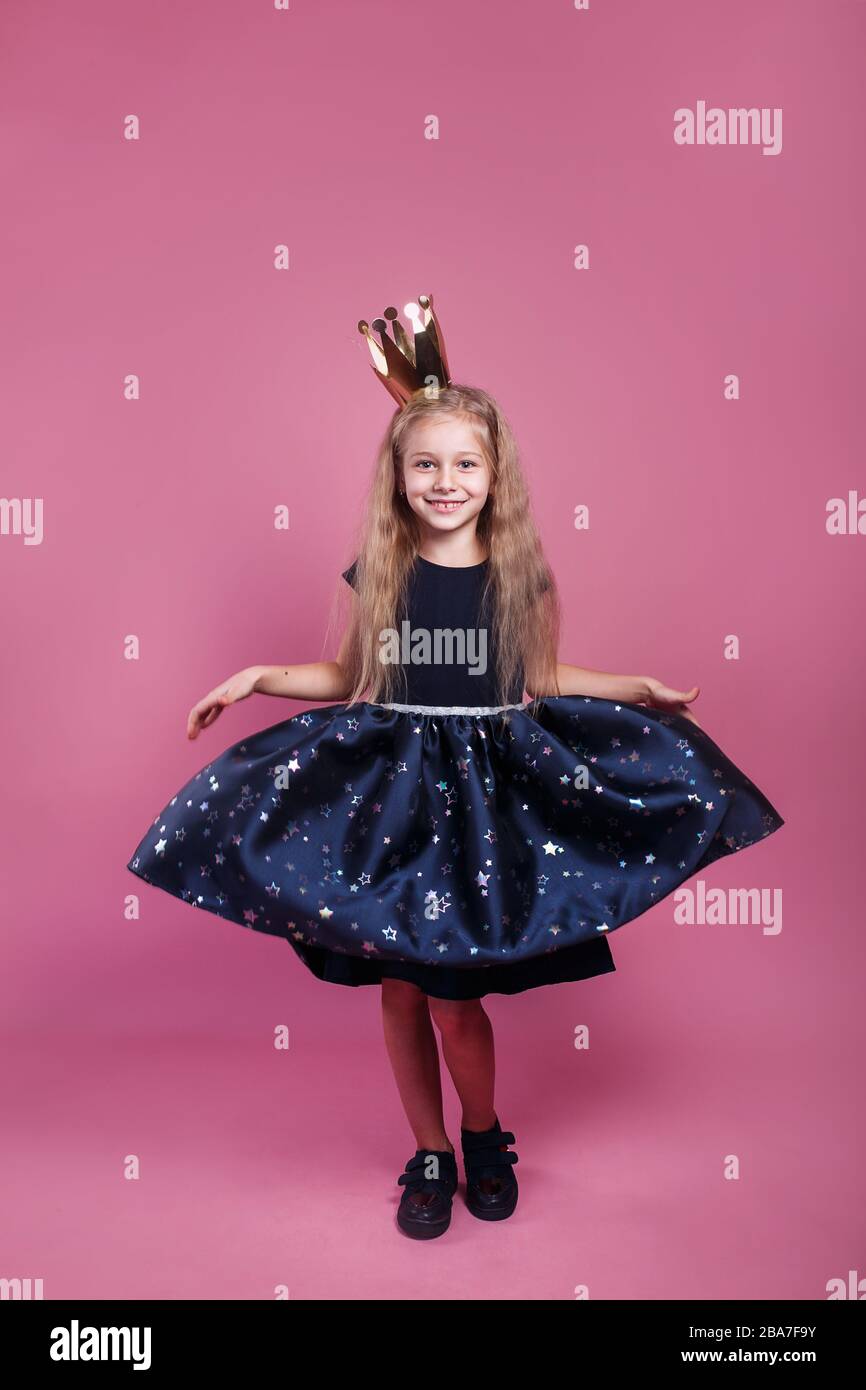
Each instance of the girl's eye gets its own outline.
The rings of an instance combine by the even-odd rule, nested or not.
[[[422,459],[417,461],[417,466],[420,467],[428,465],[434,466],[431,460]],[[462,459],[460,464],[467,463],[471,469],[477,466],[476,461],[471,459]]]

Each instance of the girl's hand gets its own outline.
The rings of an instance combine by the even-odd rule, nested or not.
[[[224,707],[248,697],[255,691],[259,672],[257,668],[247,668],[232,676],[211,691],[193,707],[188,716],[187,732],[190,739],[196,738],[201,729],[209,727],[218,717]]]
[[[677,714],[695,723],[698,727],[702,727],[694,716],[685,706],[685,702],[690,702],[696,698],[700,688],[696,686],[685,692],[678,691],[653,678],[646,678],[648,690],[644,703],[651,707],[660,709]]]

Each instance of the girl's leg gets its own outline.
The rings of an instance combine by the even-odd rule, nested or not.
[[[385,978],[382,982],[382,1010],[385,1041],[401,1100],[418,1148],[453,1152],[453,1147],[445,1131],[438,1049],[428,1007],[428,997],[417,987],[401,980]]]
[[[495,1062],[494,1040],[492,1026],[480,1000],[456,1001],[435,998],[430,996],[429,1011],[441,1034],[444,1058],[462,1105],[462,1128],[474,1131],[485,1131],[496,1123],[494,1104]]]

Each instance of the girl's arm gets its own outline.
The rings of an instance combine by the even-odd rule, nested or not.
[[[310,663],[301,665],[257,666],[249,669],[254,676],[253,688],[256,692],[290,699],[331,702],[340,702],[348,699],[350,691],[347,675],[337,659],[331,662]]]
[[[201,730],[208,728],[217,719],[224,708],[248,697],[255,692],[278,695],[291,699],[332,702],[342,702],[349,699],[350,689],[346,673],[338,661],[289,666],[256,666],[245,668],[231,676],[197,702],[188,715],[187,732],[189,738],[195,739]]]
[[[650,688],[649,678],[640,676],[618,675],[561,663],[557,667],[557,679],[561,694],[565,696],[585,695],[606,699],[636,703],[646,701]]]
[[[260,693],[292,699],[331,702],[348,701],[352,688],[344,664],[347,653],[349,635],[348,630],[344,633],[335,661],[300,665],[258,666],[250,669],[254,679],[253,690]]]
[[[248,697],[255,692],[281,696],[285,698],[333,703],[347,701],[351,693],[351,685],[342,662],[346,655],[348,631],[344,636],[336,661],[289,665],[248,667],[230,677],[196,703],[188,715],[187,734],[190,739],[195,739],[201,730],[208,728],[219,716],[223,708]]]
[[[620,675],[558,663],[557,668],[558,693],[563,696],[589,696],[607,700],[646,704],[650,707],[679,714],[701,727],[687,706],[699,695],[699,686],[686,691],[679,691],[652,677]],[[537,690],[527,677],[526,690],[532,698],[554,694]]]

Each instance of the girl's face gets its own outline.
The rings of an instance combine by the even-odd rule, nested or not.
[[[491,489],[492,475],[469,420],[456,414],[415,422],[407,432],[402,463],[402,483],[409,506],[427,527],[438,533],[455,531],[468,525],[474,533],[478,517],[484,506]]]

